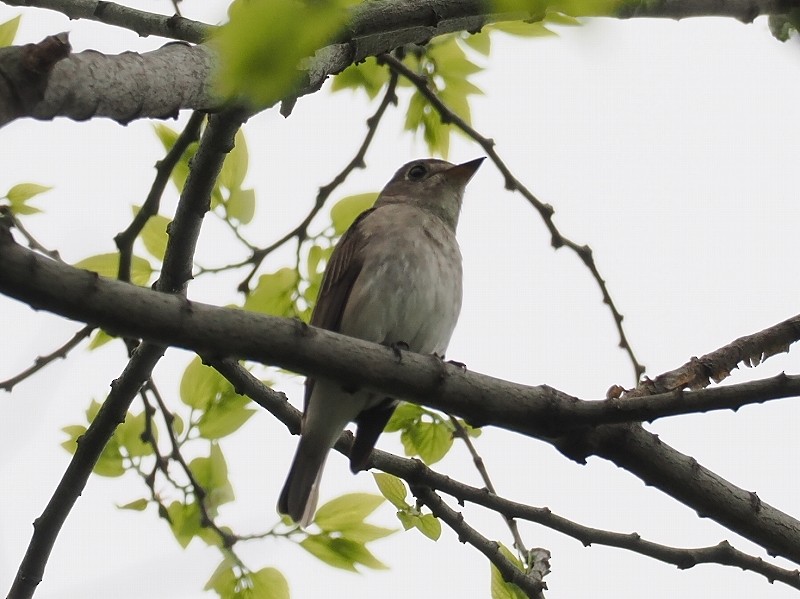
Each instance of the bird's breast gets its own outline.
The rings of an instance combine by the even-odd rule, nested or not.
[[[404,343],[414,352],[443,354],[448,344],[460,312],[462,293],[462,275],[461,256],[454,233],[437,218],[417,210],[402,216],[412,221],[377,228],[367,241],[364,264],[354,284],[343,315],[341,333],[385,344]]]

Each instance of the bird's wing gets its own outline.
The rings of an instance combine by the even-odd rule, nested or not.
[[[359,215],[337,244],[327,265],[315,307],[312,314],[310,325],[339,333],[344,308],[354,284],[363,266],[364,260],[363,250],[364,240],[363,222],[365,218],[376,209],[372,208]],[[307,411],[309,398],[314,387],[314,380],[310,378],[306,379],[305,407]]]

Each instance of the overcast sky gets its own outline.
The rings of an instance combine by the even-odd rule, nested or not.
[[[555,221],[564,235],[590,246],[621,312],[632,345],[651,376],[799,313],[797,273],[798,227],[797,166],[800,155],[800,45],[774,41],[763,18],[748,26],[723,18],[680,21],[595,20],[553,38],[522,40],[496,34],[488,69],[474,80],[487,94],[473,100],[473,125],[497,142],[497,150],[521,181],[556,210]],[[585,399],[600,399],[611,384],[632,385],[632,368],[618,345],[612,320],[587,269],[568,250],[553,251],[539,217],[521,196],[507,193],[497,170],[487,161],[468,188],[459,230],[465,269],[464,307],[448,355],[476,371],[528,384],[545,383]],[[162,151],[149,123],[73,122],[61,119],[53,123],[19,120],[0,131],[0,194],[18,182],[36,181],[56,188],[34,202],[46,212],[24,221],[42,242],[72,261],[115,249],[111,238],[129,223],[132,205],[143,202]],[[37,598],[203,598],[202,586],[221,558],[196,541],[183,552],[156,513],[120,512],[114,507],[147,494],[137,478],[92,478],[58,539]],[[647,540],[684,547],[712,545],[726,538],[738,548],[766,557],[761,551],[603,460],[593,457],[585,467],[570,462],[546,444],[497,430],[487,430],[477,443],[500,494],[596,527],[642,534]],[[0,588],[8,589],[38,517],[69,461],[60,427],[82,422],[90,399],[101,400],[126,363],[123,348],[113,343],[95,354],[82,348],[1,398],[5,425],[0,440]],[[272,111],[254,117],[245,128],[252,161],[247,182],[256,188],[259,212],[246,234],[263,247],[293,227],[312,205],[316,191],[349,161],[362,139],[370,107],[361,95],[324,91],[301,99],[288,120]],[[294,597],[489,597],[489,564],[446,529],[436,544],[415,532],[399,533],[371,546],[391,570],[357,575],[333,570],[287,542],[276,540],[241,547],[250,567],[275,566],[287,575]],[[647,427],[669,444],[765,501],[798,517],[796,400],[786,400],[739,411],[668,419]],[[790,588],[732,568],[702,566],[683,572],[662,563],[609,548],[587,547],[539,526],[521,524],[525,542],[552,550],[549,598],[790,597]],[[269,414],[260,413],[224,446],[238,502],[221,509],[221,520],[243,534],[265,530],[277,522],[274,505],[296,443]],[[0,380],[12,376],[68,339],[79,326],[0,297]],[[106,53],[156,48],[162,41],[32,8],[24,13],[18,44],[68,29],[75,51],[93,48]],[[380,189],[400,164],[427,153],[422,142],[402,133],[404,94],[399,109],[387,116],[367,157],[368,169],[355,173],[333,197]],[[219,264],[245,256],[222,226],[210,221],[201,235],[198,262]],[[351,476],[341,455],[329,459],[321,501],[352,491],[376,491],[368,474]],[[242,273],[197,279],[189,288],[192,299],[221,304],[232,303]],[[177,381],[191,355],[172,349],[154,375],[173,406],[177,404]],[[797,350],[728,379],[734,382],[800,370]],[[499,516],[466,505],[467,520],[488,537],[512,544]],[[436,469],[472,485],[482,485],[459,444]],[[450,159],[456,163],[483,155],[479,147],[456,137]],[[217,23],[224,17],[224,5],[201,9],[188,0],[186,15]],[[390,507],[383,506],[371,521],[400,528]],[[300,406],[300,379],[280,384]],[[402,453],[397,437],[386,437],[378,445]],[[275,256],[266,269],[286,264],[292,249]],[[161,213],[174,209],[176,194],[171,189]],[[2,6],[0,23],[21,12]],[[166,3],[141,7],[168,11]]]

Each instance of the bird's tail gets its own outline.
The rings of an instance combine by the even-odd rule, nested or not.
[[[307,438],[301,437],[294,459],[279,499],[277,508],[280,513],[289,515],[292,519],[303,527],[308,526],[313,519],[319,496],[319,486],[325,462],[330,448],[318,443],[309,442]]]

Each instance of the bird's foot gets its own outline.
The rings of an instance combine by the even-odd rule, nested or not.
[[[401,351],[409,351],[409,346],[407,342],[401,341],[396,342],[392,343],[388,346],[393,352],[397,358],[398,362],[402,362],[402,355]]]

